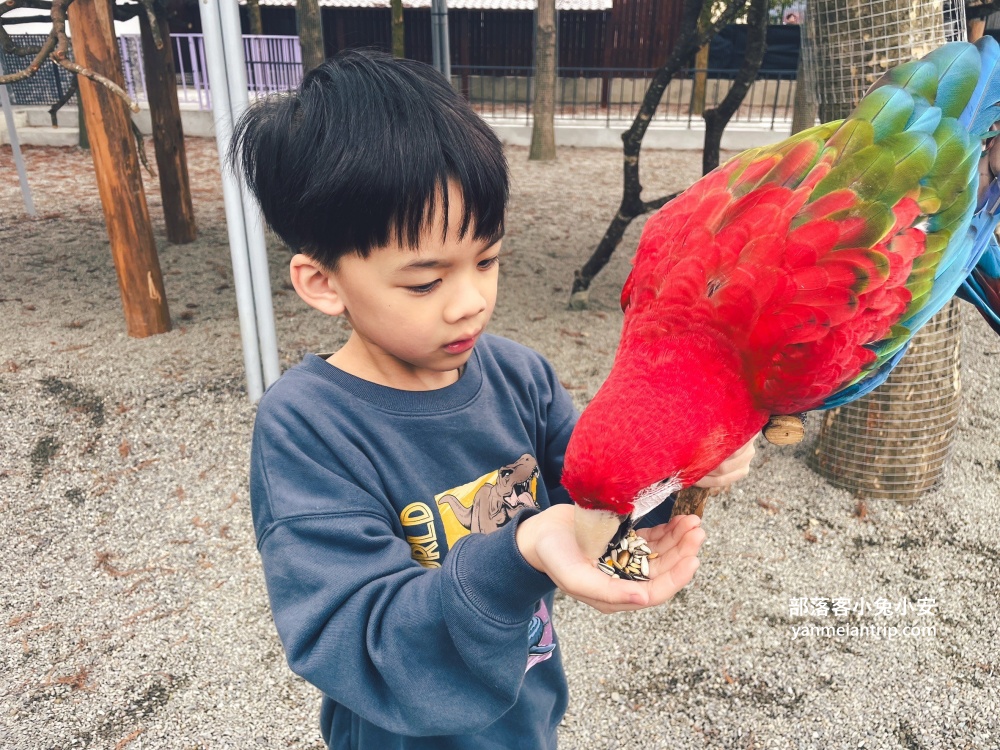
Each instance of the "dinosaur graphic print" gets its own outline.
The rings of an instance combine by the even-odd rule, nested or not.
[[[472,533],[489,533],[505,525],[523,507],[535,507],[535,485],[538,475],[537,460],[528,454],[524,454],[514,462],[456,490],[457,494],[464,495],[466,499],[461,499],[450,491],[435,497],[440,510],[447,506],[461,526]],[[470,505],[467,500],[472,484],[476,487]],[[450,530],[448,536],[449,545],[453,542]]]
[[[490,533],[506,525],[523,507],[537,508],[537,484],[539,471],[536,459],[527,453],[516,460],[471,482],[436,495],[435,499],[440,517],[445,530],[449,548],[465,535],[472,533]],[[529,626],[527,670],[542,661],[548,660],[556,647],[550,615],[544,601],[540,601]]]

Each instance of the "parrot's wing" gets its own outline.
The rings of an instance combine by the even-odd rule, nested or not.
[[[855,399],[882,382],[901,357],[913,334],[955,293],[984,252],[997,221],[988,205],[977,210],[978,167],[983,133],[970,133],[969,122],[982,123],[994,116],[998,85],[981,85],[980,69],[995,70],[1000,47],[989,37],[977,47],[963,43],[947,45],[921,60],[895,68],[874,86],[847,120],[815,127],[781,143],[745,152],[704,177],[647,222],[622,300],[636,318],[654,314],[662,331],[681,330],[694,318],[714,327],[742,351],[759,406],[774,413],[792,413]]]

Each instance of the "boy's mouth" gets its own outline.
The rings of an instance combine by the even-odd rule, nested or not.
[[[479,334],[476,334],[471,337],[457,340],[445,345],[445,350],[452,354],[462,353],[472,348],[475,344]]]

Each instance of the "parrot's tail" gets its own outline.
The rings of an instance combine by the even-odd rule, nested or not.
[[[980,159],[979,179],[990,181],[980,187],[978,205],[971,229],[977,245],[986,244],[980,256],[972,255],[975,264],[956,293],[959,297],[974,304],[994,330],[1000,335],[1000,250],[995,233],[1000,209],[1000,158],[990,152],[1000,150],[1000,143],[989,142]],[[1000,48],[991,37],[976,44],[981,56],[982,69],[976,88],[961,118],[967,125],[972,135],[986,141],[995,139],[1000,123]]]
[[[994,235],[975,268],[959,289],[957,295],[961,298],[975,305],[997,334],[1000,334],[1000,248]]]

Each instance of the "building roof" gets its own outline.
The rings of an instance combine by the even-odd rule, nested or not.
[[[537,6],[537,0],[448,0],[448,9],[507,10],[534,10]],[[556,9],[563,11],[596,11],[611,10],[612,0],[556,0]],[[362,8],[389,8],[390,0],[319,0],[319,5],[323,7]],[[403,0],[403,7],[408,8],[429,8],[432,0]],[[261,6],[295,6],[295,0],[258,0]],[[246,0],[240,0],[240,4],[245,4]]]

